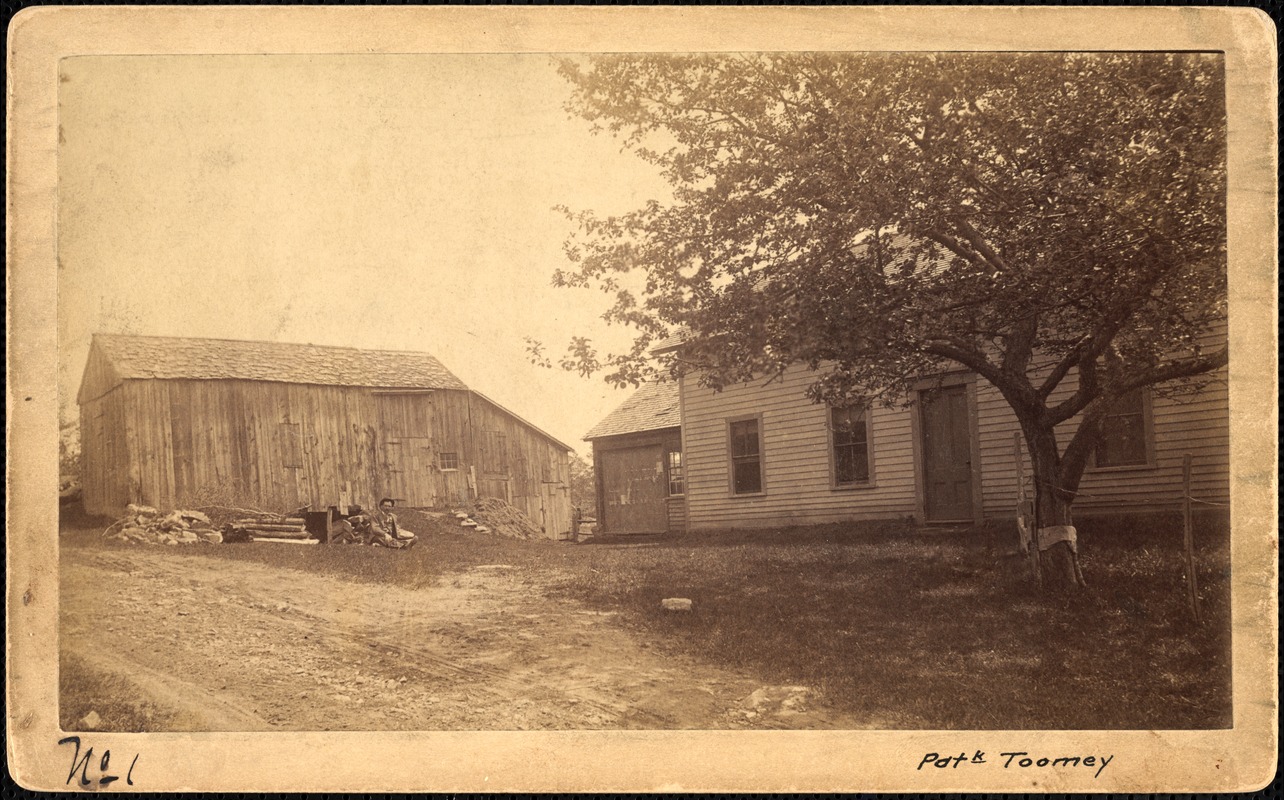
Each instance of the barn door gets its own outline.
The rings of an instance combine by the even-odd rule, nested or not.
[[[926,516],[929,521],[958,521],[973,519],[973,485],[970,418],[965,385],[920,392],[920,408]]]
[[[376,394],[379,412],[380,436],[383,458],[383,492],[401,506],[423,508],[436,506],[438,481],[434,461],[432,395],[424,393]]]
[[[402,437],[398,439],[390,439],[385,442],[385,492],[401,506],[416,508],[428,508],[436,505],[436,480],[433,459],[432,441],[426,437]]]
[[[606,533],[654,533],[667,531],[666,492],[662,446],[656,445],[615,450],[601,451],[604,503],[604,525]]]
[[[542,526],[547,537],[559,540],[570,538],[571,521],[569,511],[570,505],[568,497],[569,489],[564,483],[544,481],[541,485],[541,504]]]

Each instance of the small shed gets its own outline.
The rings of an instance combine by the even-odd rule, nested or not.
[[[270,342],[97,334],[93,338],[79,394],[85,508],[91,514],[118,514],[130,502],[165,508],[221,504],[280,510],[371,502],[388,495],[403,507],[438,509],[458,507],[480,497],[501,498],[520,509],[552,539],[570,536],[569,446],[467,386],[431,354]]]
[[[681,426],[681,408],[678,382],[665,381],[645,384],[592,429],[584,438],[592,444],[595,469],[599,532],[609,534],[659,533],[686,530],[685,486]]]

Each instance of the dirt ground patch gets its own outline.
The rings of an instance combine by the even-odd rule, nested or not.
[[[549,598],[542,583],[504,564],[475,565],[424,588],[410,589],[243,561],[197,557],[163,548],[63,547],[61,569],[61,644],[64,659],[138,690],[137,702],[161,709],[154,730],[522,730],[553,729],[862,728],[870,723],[822,707],[807,687],[776,686],[681,655],[661,654],[616,624],[615,614],[591,609],[573,600]],[[82,696],[72,705],[64,696],[63,713],[86,706]],[[64,729],[79,729],[78,719],[62,719]]]

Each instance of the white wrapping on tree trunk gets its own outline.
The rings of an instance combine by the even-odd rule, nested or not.
[[[1077,547],[1076,530],[1074,526],[1060,525],[1054,526],[1042,527],[1038,529],[1038,545],[1040,551],[1045,551],[1060,542],[1067,542],[1071,551],[1077,554]]]

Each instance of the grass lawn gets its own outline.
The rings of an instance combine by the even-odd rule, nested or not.
[[[173,715],[154,703],[136,700],[142,693],[126,679],[116,675],[105,674],[73,657],[63,654],[59,662],[60,705],[59,710],[60,723],[64,730],[75,730],[84,728],[130,732],[139,732],[162,729],[172,723]],[[91,712],[98,715],[98,723],[91,725],[82,722]]]
[[[552,596],[615,612],[642,642],[663,652],[687,652],[721,666],[747,671],[772,684],[802,684],[818,689],[826,702],[869,720],[870,727],[934,729],[1150,729],[1223,728],[1231,725],[1229,543],[1222,524],[1199,526],[1197,557],[1204,624],[1195,625],[1186,606],[1180,524],[1176,520],[1112,530],[1081,525],[1081,561],[1091,589],[1074,598],[1043,595],[1001,566],[995,531],[923,532],[888,524],[842,524],[799,528],[690,534],[643,541],[581,544],[515,541],[481,534],[460,535],[442,524],[405,510],[402,523],[421,534],[420,546],[404,553],[352,546],[234,545],[169,548],[198,558],[247,559],[367,581],[387,581],[409,587],[430,585],[472,565],[504,563],[519,568],[532,583],[548,587]],[[663,612],[659,602],[668,596],[693,599],[692,613]],[[88,533],[64,538],[65,545],[99,544]]]

